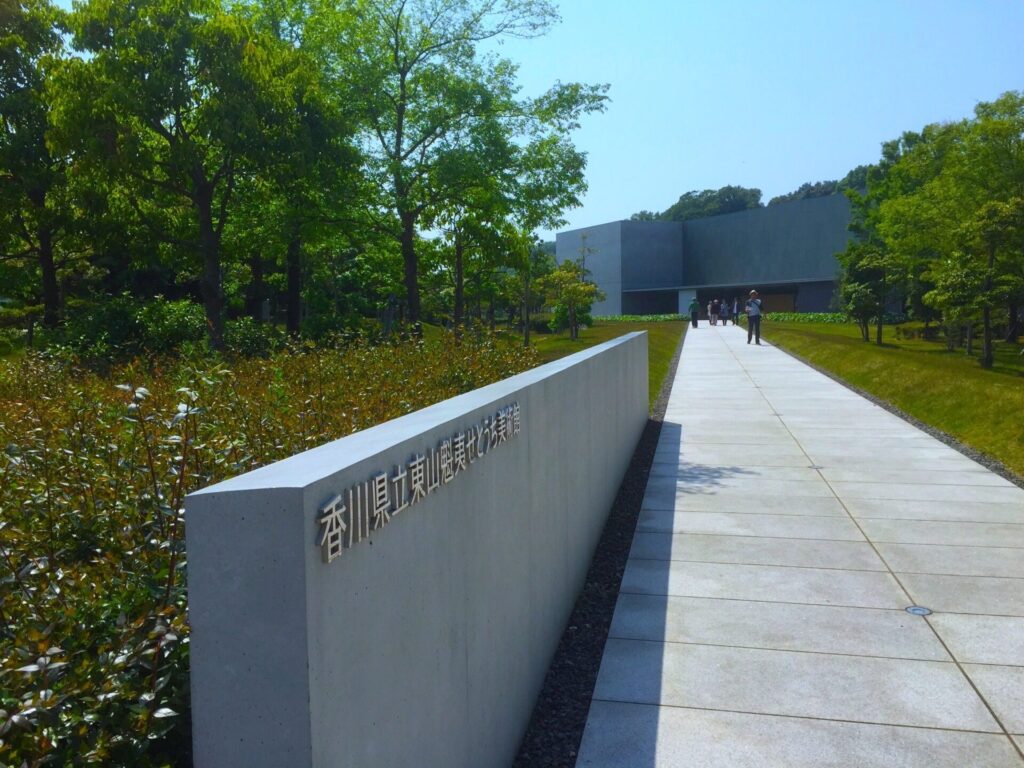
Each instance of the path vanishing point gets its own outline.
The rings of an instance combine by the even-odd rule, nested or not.
[[[1024,490],[772,346],[747,345],[743,328],[702,326],[687,333],[593,698],[577,764],[589,768],[820,768],[824,766],[867,768],[1005,768],[1024,767]],[[932,611],[928,616],[908,613],[912,605]]]

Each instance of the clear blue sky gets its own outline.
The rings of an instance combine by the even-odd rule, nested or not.
[[[539,93],[555,80],[611,84],[608,112],[590,117],[575,136],[576,145],[588,153],[588,191],[581,208],[568,212],[569,229],[624,218],[641,209],[664,210],[685,191],[735,184],[762,189],[765,201],[809,181],[840,178],[851,168],[878,160],[881,142],[930,123],[969,117],[976,102],[990,100],[1007,90],[1024,90],[1024,2],[1013,0],[910,1],[770,0],[565,0],[559,4],[562,22],[542,39],[507,41],[498,51],[518,63],[525,94]]]

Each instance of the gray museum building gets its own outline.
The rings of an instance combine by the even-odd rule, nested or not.
[[[714,298],[728,300],[744,296],[752,289],[758,289],[768,311],[828,311],[831,307],[840,267],[834,255],[844,250],[849,237],[850,202],[843,194],[797,200],[740,212],[680,222],[622,220],[556,234],[556,258],[559,262],[584,256],[585,266],[607,297],[594,305],[593,315],[685,313],[694,295],[703,306]]]

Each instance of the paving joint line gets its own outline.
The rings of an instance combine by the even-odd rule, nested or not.
[[[629,555],[628,560],[651,562],[677,562],[758,567],[792,568],[797,569],[831,571],[858,573],[886,573],[885,569],[853,568],[846,568],[830,566],[788,564],[731,560],[706,560],[689,557],[679,558],[671,557],[665,558],[638,556]],[[941,576],[950,576],[970,578],[982,578],[1016,580],[1024,580],[1024,576],[1012,576],[977,574],[926,571],[900,569],[895,572],[910,575]],[[791,539],[795,541],[807,541],[799,539]],[[833,543],[833,540],[821,540]],[[848,542],[856,544],[861,542]]]
[[[1024,748],[1011,737],[1011,733],[995,710],[950,650],[935,626],[924,616],[925,621],[943,647],[953,660],[965,680],[979,698],[1003,733],[1008,738],[1020,757],[1024,760]],[[874,542],[867,536],[831,483],[822,474],[822,479],[828,484],[832,491],[851,519],[872,546],[878,556],[886,566],[891,576],[910,599],[911,605],[917,604],[910,592],[876,547]],[[737,363],[753,383],[753,378],[728,344],[726,344]],[[801,442],[793,434],[793,438],[808,457],[811,458]],[[789,431],[782,416],[778,416],[781,424]],[[761,391],[761,395],[770,406],[771,404],[766,395]],[[925,432],[923,433],[935,441],[935,437]],[[783,354],[787,354],[783,349],[778,350]],[[908,422],[908,425],[921,430]],[[822,470],[817,470],[820,475]]]
[[[688,710],[729,713],[756,716],[772,717],[821,722],[848,723],[852,724],[898,728],[912,728],[921,730],[957,733],[970,733],[988,736],[995,738],[1009,738],[1013,743],[1012,734],[995,731],[989,731],[961,728],[949,728],[938,726],[930,726],[902,723],[862,720],[854,720],[770,712],[760,712],[749,710],[730,709],[638,701],[625,699],[612,699],[595,697],[591,700],[605,703],[668,708],[680,710]]]
[[[852,605],[848,603],[818,603],[798,602],[794,600],[766,600],[753,597],[723,597],[716,595],[682,595],[678,593],[658,592],[635,592],[631,590],[621,590],[619,594],[654,598],[673,597],[685,600],[727,600],[731,602],[748,603],[761,603],[767,605],[809,605],[816,608],[837,608],[863,610],[888,610],[906,613],[906,607],[889,607],[877,605]],[[972,613],[959,610],[944,610],[941,615],[948,616],[987,616],[993,618],[1024,618],[1024,614],[1016,613]],[[965,664],[974,664],[972,661]],[[998,667],[1002,665],[992,665]]]
[[[862,658],[897,661],[909,661],[933,664],[954,665],[952,656],[945,659],[931,659],[907,656],[891,656],[876,654],[854,653],[847,653],[809,650],[800,648],[776,648],[764,646],[757,646],[691,641],[669,640],[670,639],[656,640],[648,638],[614,635],[610,632],[609,637],[613,639],[654,644],[693,646],[747,650],[781,653],[795,653],[820,656],[827,656],[843,658]],[[1024,666],[1024,665],[989,665],[993,666]]]

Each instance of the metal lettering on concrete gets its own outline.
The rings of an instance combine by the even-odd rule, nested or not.
[[[369,537],[371,531],[384,527],[398,514],[410,508],[453,479],[470,465],[499,445],[520,433],[522,421],[519,402],[512,402],[481,422],[440,441],[437,446],[397,466],[391,476],[382,471],[334,496],[318,510],[318,520],[320,528],[317,545],[321,550],[323,562],[330,563],[347,549]]]

